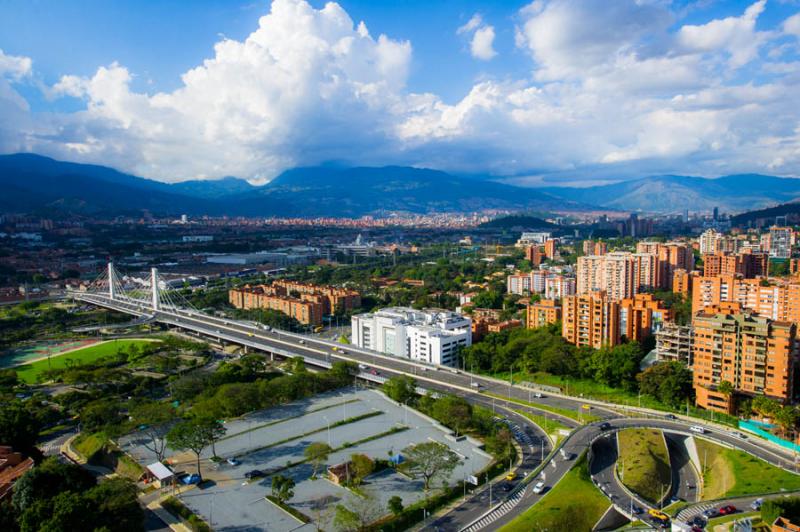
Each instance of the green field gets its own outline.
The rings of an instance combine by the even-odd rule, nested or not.
[[[502,528],[500,532],[561,531],[590,531],[611,505],[608,500],[591,481],[588,470],[588,462],[584,454],[574,466],[552,490],[548,491],[540,501],[524,513]]]
[[[800,476],[788,472],[771,465],[742,451],[728,449],[699,438],[695,438],[699,459],[704,469],[704,482],[703,499],[707,500],[771,492],[800,490]]]
[[[36,384],[40,376],[45,370],[65,368],[72,365],[77,365],[94,362],[101,358],[115,356],[120,350],[127,350],[132,346],[141,346],[157,340],[125,339],[120,339],[101,343],[58,356],[54,356],[47,360],[42,360],[29,364],[20,365],[14,368],[20,380],[30,384]]]
[[[661,497],[669,492],[671,484],[671,472],[668,451],[661,431],[650,429],[627,429],[618,433],[619,449],[620,458],[617,463],[618,474],[623,484],[652,503],[658,503]]]

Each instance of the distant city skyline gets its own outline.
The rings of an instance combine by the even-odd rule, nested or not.
[[[737,2],[555,0],[527,2],[384,2],[349,0],[333,3],[298,0],[175,3],[99,2],[68,3],[43,0],[35,2],[10,1],[0,4],[0,153],[30,151],[66,160],[101,164],[162,181],[235,176],[262,183],[288,168],[334,161],[354,165],[400,164],[435,168],[457,173],[514,176],[517,184],[562,184],[672,173],[713,176],[746,171],[800,177],[800,3],[792,0]]]

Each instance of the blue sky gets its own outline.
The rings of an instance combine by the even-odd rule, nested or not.
[[[343,0],[331,6],[316,0],[243,1],[5,1],[0,2],[0,152],[33,151],[64,159],[105,164],[142,175],[168,181],[238,175],[258,182],[269,179],[287,167],[339,160],[354,164],[410,164],[466,173],[506,175],[521,183],[606,181],[663,172],[711,175],[748,171],[800,176],[800,5],[792,0],[738,2],[643,0],[442,1],[438,2]]]

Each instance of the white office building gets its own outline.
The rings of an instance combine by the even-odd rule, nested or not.
[[[518,240],[515,245],[517,247],[523,247],[533,245],[544,245],[547,240],[551,238],[552,233],[543,231],[541,232],[523,232]]]
[[[352,316],[352,340],[355,346],[434,365],[457,366],[459,349],[471,345],[471,320],[451,311],[436,309],[417,310],[403,307],[392,307],[370,313]]]

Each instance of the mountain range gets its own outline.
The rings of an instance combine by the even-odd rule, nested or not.
[[[654,176],[611,184],[583,188],[553,187],[538,188],[544,192],[577,202],[593,204],[620,210],[665,213],[682,213],[685,208],[692,212],[709,211],[717,206],[723,212],[743,212],[793,200],[800,197],[800,179],[779,177],[756,174],[737,174],[712,179],[708,178],[676,175]]]
[[[286,171],[265,185],[254,186],[243,180],[230,177],[219,180],[193,181],[169,184],[125,174],[106,167],[62,162],[32,154],[0,155],[0,211],[9,212],[61,211],[91,214],[139,214],[144,208],[155,214],[193,214],[259,216],[358,216],[389,211],[418,213],[437,212],[466,212],[490,209],[550,210],[571,207],[578,209],[584,207],[535,189],[522,188],[486,180],[464,178],[434,170],[395,166],[342,168],[328,167],[297,168]]]
[[[108,215],[140,215],[145,208],[154,214],[178,215],[285,216],[312,217],[321,216],[352,217],[390,212],[428,213],[433,212],[468,212],[489,209],[505,209],[532,212],[603,209],[657,213],[679,213],[686,209],[695,212],[719,207],[721,211],[734,213],[766,208],[800,199],[800,180],[755,174],[732,175],[713,179],[678,175],[664,175],[584,188],[556,187],[525,187],[502,183],[489,178],[463,177],[436,170],[400,166],[347,168],[329,166],[307,167],[287,170],[265,185],[256,186],[235,177],[212,180],[196,180],[170,184],[134,176],[103,166],[64,162],[33,154],[0,155],[0,212],[63,212]]]

